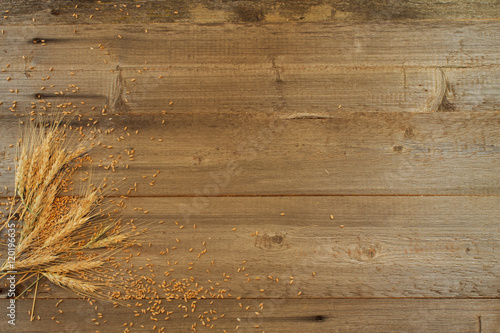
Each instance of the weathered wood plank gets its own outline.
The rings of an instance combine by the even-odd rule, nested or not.
[[[270,68],[230,66],[222,68],[167,68],[150,70],[136,69],[60,71],[5,72],[1,77],[11,79],[1,81],[0,99],[3,103],[0,107],[1,112],[7,113],[16,100],[16,110],[23,110],[38,99],[59,103],[63,101],[73,103],[77,111],[90,115],[100,114],[105,104],[109,113],[139,114],[165,111],[169,113],[271,113],[288,114],[299,113],[328,114],[340,108],[346,111],[381,111],[404,112],[455,111],[474,111],[483,112],[500,110],[500,97],[497,93],[500,82],[500,67],[448,68],[436,68],[374,67],[365,68],[326,66],[321,65],[299,66],[283,66],[275,70]],[[11,89],[18,89],[14,94]]]
[[[31,299],[19,300],[17,332],[76,331],[122,332],[134,320],[134,331],[189,331],[195,322],[199,331],[209,331],[197,317],[204,311],[217,310],[214,330],[274,332],[306,331],[362,332],[499,332],[498,250],[500,206],[499,116],[500,10],[495,1],[413,2],[380,1],[371,5],[361,1],[309,0],[278,3],[266,0],[226,2],[169,0],[105,2],[59,1],[42,2],[1,0],[0,68],[0,143],[0,196],[12,195],[13,171],[13,147],[18,137],[17,117],[7,115],[14,100],[17,106],[13,113],[24,113],[35,98],[73,103],[78,111],[96,120],[101,146],[91,151],[95,162],[103,167],[116,162],[117,174],[95,167],[94,179],[105,177],[117,182],[113,195],[131,194],[125,216],[153,226],[140,252],[132,260],[136,268],[151,262],[157,277],[170,270],[168,279],[192,276],[203,288],[226,288],[231,299],[198,301],[197,310],[184,319],[183,302],[165,303],[176,311],[168,322],[152,322],[147,314],[136,318],[132,309],[99,303],[91,307],[61,289],[41,287],[36,310],[43,318],[35,323],[27,321]],[[12,331],[6,320],[0,322],[0,331]],[[62,296],[61,315],[54,304]],[[160,250],[177,247],[164,256]],[[125,152],[135,150],[133,161]],[[206,247],[207,254],[196,257]]]
[[[175,311],[166,322],[163,316],[158,316],[159,321],[153,321],[146,314],[135,318],[133,308],[120,307],[115,308],[105,303],[99,302],[91,306],[83,300],[69,299],[64,301],[56,308],[57,300],[38,300],[36,312],[42,318],[31,323],[27,314],[31,307],[31,301],[26,300],[18,301],[18,316],[15,327],[8,325],[6,319],[0,321],[0,330],[12,332],[111,332],[122,332],[127,328],[132,332],[152,331],[157,332],[185,332],[192,331],[191,326],[196,323],[196,332],[277,332],[358,332],[362,331],[377,332],[468,332],[497,333],[500,313],[498,309],[500,304],[499,300],[485,300],[387,299],[341,300],[298,299],[292,300],[215,300],[212,306],[209,300],[199,300],[195,311],[184,318],[184,311],[179,311],[178,307],[186,304],[182,302],[166,303],[166,307]],[[239,307],[239,303],[251,306],[248,311]],[[3,299],[0,303],[3,310],[7,302]],[[201,320],[196,317],[208,311]],[[206,322],[206,317],[218,319]],[[261,302],[264,306],[262,310],[258,307]],[[61,315],[58,310],[64,311]],[[213,324],[213,329],[208,327]]]
[[[258,26],[234,24],[217,25],[161,24],[149,27],[145,25],[102,25],[77,27],[72,25],[56,26],[3,26],[4,34],[0,34],[2,49],[2,65],[9,62],[14,70],[25,72],[31,65],[43,71],[52,67],[62,70],[74,71],[84,69],[144,68],[162,68],[239,66],[243,69],[258,66],[262,69],[266,68],[274,72],[280,71],[281,67],[315,65],[366,67],[396,66],[461,67],[500,65],[500,21],[451,21],[334,23],[330,24],[307,23],[299,24],[267,24]]]
[[[495,1],[482,1],[460,0],[449,2],[442,2],[429,0],[416,2],[404,2],[387,0],[367,3],[356,1],[325,0],[313,1],[309,0],[276,2],[267,0],[227,2],[216,2],[205,0],[177,1],[170,0],[166,1],[157,0],[139,1],[123,0],[118,3],[106,1],[99,2],[65,1],[60,0],[47,2],[17,0],[13,1],[4,0],[0,2],[2,10],[2,24],[87,24],[110,23],[137,23],[141,22],[154,23],[179,22],[200,23],[249,22],[251,23],[264,22],[304,21],[325,22],[337,21],[384,20],[454,19],[494,19],[500,17],[500,13]]]
[[[164,110],[172,102],[169,112],[282,112],[291,113],[308,111],[329,112],[341,106],[350,111],[403,111],[412,112],[441,110],[470,111],[498,111],[499,99],[497,92],[500,46],[499,23],[481,21],[464,23],[426,22],[417,23],[307,24],[274,24],[255,27],[236,25],[214,26],[198,26],[177,24],[155,26],[145,33],[143,25],[85,26],[75,34],[73,26],[7,27],[2,42],[3,53],[0,59],[4,72],[0,73],[0,98],[2,110],[8,110],[15,100],[19,109],[38,97],[64,99],[75,102],[84,113],[94,108],[98,114],[105,104],[113,112],[139,113]]]
[[[112,187],[118,188],[117,195],[124,194],[137,183],[138,191],[132,190],[129,195],[271,195],[322,194],[326,195],[375,194],[440,194],[499,195],[499,161],[500,113],[494,113],[364,113],[339,111],[328,115],[302,114],[278,117],[244,114],[194,114],[101,116],[74,125],[97,122],[96,128],[102,132],[95,139],[102,145],[93,149],[95,179],[107,177],[116,181],[127,178]],[[2,116],[0,124],[0,140],[4,157],[0,183],[10,187],[13,183],[13,163],[14,145],[18,139],[18,118],[14,116]],[[115,165],[116,176],[110,172],[109,165]],[[127,156],[134,149],[133,160]],[[151,177],[159,171],[157,179]],[[102,165],[106,170],[95,165]]]
[[[500,251],[498,247],[500,208],[498,197],[403,197],[356,196],[352,197],[328,197],[162,198],[131,198],[126,201],[127,209],[124,214],[124,222],[132,218],[144,227],[150,227],[143,239],[143,247],[131,250],[132,259],[127,265],[124,260],[118,259],[122,269],[152,264],[151,270],[137,270],[136,275],[156,276],[157,284],[164,280],[191,278],[206,290],[225,289],[234,298],[293,298],[299,296],[309,298],[426,297],[499,297]],[[40,286],[38,297],[67,297],[72,295],[54,286],[48,291]],[[166,248],[170,249],[169,253],[161,254]],[[206,253],[198,256],[206,248]]]

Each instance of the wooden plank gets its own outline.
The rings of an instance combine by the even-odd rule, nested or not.
[[[30,332],[69,331],[123,332],[134,321],[133,331],[190,331],[210,331],[207,315],[218,331],[272,332],[309,331],[360,332],[497,332],[500,325],[498,277],[499,197],[500,182],[498,93],[500,60],[499,12],[493,1],[409,2],[381,1],[371,4],[354,0],[297,1],[278,3],[265,0],[219,2],[166,0],[106,2],[54,1],[38,3],[0,0],[3,15],[0,19],[0,140],[0,196],[12,195],[14,147],[19,135],[16,114],[26,113],[37,98],[65,105],[86,116],[73,125],[97,122],[99,147],[92,149],[94,179],[108,178],[112,201],[129,192],[124,220],[132,218],[150,228],[140,248],[131,250],[135,272],[168,280],[191,277],[212,296],[224,289],[226,299],[200,300],[196,303],[161,299],[166,308],[175,310],[168,321],[152,321],[149,314],[135,317],[136,308],[118,307],[99,302],[91,306],[57,287],[40,285],[37,312],[42,318],[31,324],[28,317],[32,294],[18,302],[18,324],[13,331],[4,316],[0,331]],[[120,269],[131,268],[119,254]],[[65,299],[58,309],[54,305],[60,298]],[[7,300],[0,298],[0,306],[5,309]],[[116,167],[117,174],[108,169],[110,163]],[[137,269],[152,263],[150,270]],[[126,154],[135,149],[133,160]]]
[[[283,2],[277,3],[265,0],[229,2],[215,2],[203,0],[179,1],[169,0],[165,1],[157,0],[139,1],[123,0],[118,3],[110,2],[95,3],[76,1],[27,2],[19,0],[13,1],[4,0],[0,2],[3,10],[10,10],[2,15],[2,24],[87,24],[110,23],[136,23],[140,22],[155,23],[178,22],[204,23],[247,22],[251,23],[266,22],[311,21],[318,22],[376,20],[460,19],[492,19],[499,18],[500,14],[494,1],[479,2],[468,0],[460,0],[449,2],[442,2],[429,0],[416,2],[401,2],[381,1],[370,3],[363,3],[353,0],[343,1],[337,0],[303,1]]]
[[[87,332],[122,332],[127,328],[132,332],[152,331],[157,332],[192,332],[191,325],[196,324],[196,332],[281,332],[358,332],[362,331],[377,332],[469,332],[498,333],[499,300],[484,300],[388,299],[340,300],[299,299],[293,300],[215,300],[212,306],[209,300],[199,300],[193,313],[184,318],[184,310],[179,311],[178,306],[187,305],[183,302],[166,303],[165,308],[175,311],[166,322],[163,316],[158,316],[158,321],[152,321],[148,315],[134,316],[133,308],[120,307],[116,308],[100,301],[90,306],[85,300],[69,299],[64,301],[56,308],[57,300],[38,300],[36,312],[42,318],[31,323],[26,313],[31,307],[31,302],[27,300],[17,301],[18,315],[15,327],[9,326],[6,319],[0,321],[0,330],[12,332],[73,332],[85,330]],[[239,307],[238,303],[251,306],[248,311]],[[1,307],[5,310],[6,300],[1,300]],[[208,311],[201,320],[196,317]],[[206,322],[206,317],[218,319]],[[261,303],[265,306],[262,310],[257,306]],[[210,315],[210,310],[217,311]],[[130,327],[131,322],[135,323]]]
[[[170,113],[273,113],[288,114],[299,113],[328,114],[340,108],[345,111],[423,112],[436,111],[475,111],[482,112],[499,110],[500,98],[497,93],[500,82],[500,67],[446,68],[437,69],[433,68],[377,67],[364,68],[327,66],[300,66],[283,66],[279,71],[258,67],[225,66],[221,68],[190,68],[143,70],[134,69],[62,71],[56,70],[48,72],[34,71],[29,73],[9,72],[2,75],[10,81],[1,80],[0,101],[4,102],[0,107],[1,112],[8,113],[16,100],[16,110],[23,110],[39,99],[57,103],[72,102],[78,112],[91,115],[100,114],[106,104],[108,113],[138,114],[164,111]]]
[[[293,197],[131,198],[125,201],[127,207],[123,219],[127,221],[133,218],[143,227],[149,228],[142,241],[143,247],[130,250],[130,263],[118,258],[121,270],[130,269],[137,275],[156,276],[157,284],[164,280],[190,278],[211,295],[211,290],[227,289],[226,297],[261,298],[292,298],[299,297],[312,298],[431,297],[478,297],[499,298],[498,280],[500,276],[498,240],[500,233],[497,222],[500,217],[499,197],[387,197],[373,196],[335,197]],[[38,298],[72,296],[60,289],[39,287]],[[139,267],[148,267],[152,270],[139,270]],[[122,257],[128,257],[129,253],[123,253]],[[168,248],[170,253],[161,254]],[[205,248],[206,252],[198,256]]]
[[[73,26],[8,27],[1,36],[3,51],[1,62],[4,71],[0,73],[0,109],[7,112],[15,100],[19,110],[38,98],[73,101],[84,112],[94,114],[106,106],[110,112],[139,113],[165,110],[176,113],[239,112],[295,113],[307,111],[330,112],[340,106],[349,111],[399,111],[414,112],[442,110],[447,111],[497,111],[499,102],[497,94],[500,46],[499,23],[478,21],[465,23],[427,22],[411,23],[311,24],[274,24],[257,26],[226,25],[222,26],[158,25],[144,33],[144,25],[86,26],[75,34]]]
[[[100,145],[92,150],[94,179],[109,178],[120,182],[111,187],[117,188],[116,195],[126,194],[137,183],[138,191],[133,190],[127,194],[152,196],[173,195],[294,195],[300,194],[345,195],[359,194],[423,195],[499,195],[499,154],[500,118],[498,113],[369,113],[345,112],[341,111],[327,115],[305,114],[278,117],[244,114],[195,114],[100,116],[73,125],[91,124],[97,120],[96,129],[102,132],[95,138]],[[12,187],[13,181],[13,156],[19,132],[18,118],[14,116],[2,116],[0,124],[0,139],[2,143],[3,169],[0,180],[1,185]],[[134,149],[133,160],[126,154]],[[110,165],[115,165],[116,175],[111,172]],[[159,176],[153,179],[158,170]]]
[[[76,27],[72,25],[56,26],[3,26],[4,34],[0,34],[2,49],[2,64],[11,63],[11,70],[28,71],[30,66],[42,71],[52,68],[70,71],[94,69],[139,68],[163,69],[167,68],[194,67],[210,68],[228,66],[238,66],[243,69],[257,67],[274,72],[281,71],[281,67],[315,65],[344,66],[361,68],[394,66],[459,67],[491,66],[500,64],[500,21],[451,21],[333,23],[329,24],[305,23],[250,25],[230,24],[218,25],[160,24],[149,27],[145,25],[101,25]]]

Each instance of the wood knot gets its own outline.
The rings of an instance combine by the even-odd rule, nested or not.
[[[276,235],[271,237],[271,242],[275,243],[276,244],[281,244],[283,242],[284,238],[284,237],[280,235]]]
[[[399,153],[403,151],[403,146],[397,145],[395,146],[393,146],[393,151]]]
[[[362,262],[375,260],[379,255],[381,249],[381,245],[379,244],[359,244],[356,248],[348,250],[348,253],[349,257]]]
[[[234,12],[236,15],[239,21],[244,22],[258,22],[263,21],[265,17],[263,12],[261,10],[240,6],[242,7],[237,7]]]
[[[407,128],[406,129],[404,135],[405,138],[410,139],[414,137],[414,132],[413,128],[409,127]]]
[[[262,249],[271,250],[276,250],[280,249],[284,246],[286,246],[285,241],[285,235],[281,234],[276,234],[273,236],[267,235],[269,234],[265,234],[261,236],[260,235],[256,237],[255,242],[255,246]]]
[[[201,164],[205,162],[208,157],[210,153],[208,152],[198,152],[194,154],[192,158],[193,158],[193,164],[201,165]]]

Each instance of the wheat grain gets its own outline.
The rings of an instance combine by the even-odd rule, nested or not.
[[[35,269],[39,269],[45,265],[49,264],[51,262],[55,261],[60,258],[59,257],[55,255],[45,254],[34,254],[36,255],[32,255],[27,258],[23,260],[18,260],[15,264],[15,266],[16,270],[21,271],[25,270],[29,271]]]
[[[110,236],[101,240],[92,243],[87,246],[85,248],[94,249],[106,247],[122,242],[128,238],[128,236],[124,234],[117,234],[119,235]]]
[[[49,126],[29,127],[21,141],[15,175],[15,188],[21,202],[9,217],[9,222],[16,214],[21,227],[18,243],[16,249],[16,270],[28,278],[41,274],[55,284],[85,295],[98,292],[97,283],[105,282],[107,286],[113,287],[113,275],[105,275],[110,271],[100,269],[110,261],[111,250],[100,254],[87,252],[101,248],[118,246],[130,236],[122,233],[119,220],[113,219],[101,209],[102,189],[105,185],[90,188],[78,197],[58,197],[70,182],[71,177],[81,165],[90,145],[67,136],[68,127],[57,119]],[[8,266],[6,261],[0,268],[4,272],[8,271]],[[88,279],[95,279],[96,283],[90,283]],[[120,281],[123,286],[127,283]]]
[[[54,265],[46,268],[45,271],[49,273],[68,273],[80,271],[89,270],[102,266],[104,263],[103,261],[98,259],[93,259],[95,260],[83,261],[80,260],[76,261],[64,262],[60,264]]]
[[[48,272],[41,273],[46,277],[53,283],[59,286],[64,288],[68,288],[71,290],[84,295],[88,295],[98,290],[97,286],[90,283],[86,282],[73,278],[68,277],[60,274]]]

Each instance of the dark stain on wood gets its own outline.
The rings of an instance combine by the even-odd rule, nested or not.
[[[228,1],[216,2],[208,0],[153,0],[140,3],[140,7],[136,7],[137,3],[130,0],[121,2],[113,7],[110,3],[98,3],[94,1],[80,1],[75,9],[75,3],[62,0],[55,0],[48,2],[13,0],[3,8],[11,10],[7,19],[3,19],[3,24],[84,24],[107,23],[117,24],[122,23],[162,23],[177,22],[204,23],[245,22],[256,23],[260,22],[309,21],[317,22],[374,20],[379,21],[400,20],[404,21],[432,19],[495,19],[500,17],[500,11],[497,6],[471,1],[457,1],[438,5],[433,1],[409,2],[386,0],[371,2],[355,0],[309,0],[276,2],[268,0],[242,1]],[[37,20],[31,21],[35,15]]]
[[[399,153],[403,151],[403,146],[398,145],[394,145],[396,146],[393,146],[393,151]]]
[[[236,14],[236,21],[243,22],[258,22],[263,20],[264,19],[264,15],[261,9],[250,8],[246,6],[238,6],[234,9],[234,13]]]
[[[40,43],[45,43],[49,40],[42,38],[41,38],[35,37],[37,38],[33,38],[31,41],[31,43],[37,44]]]

